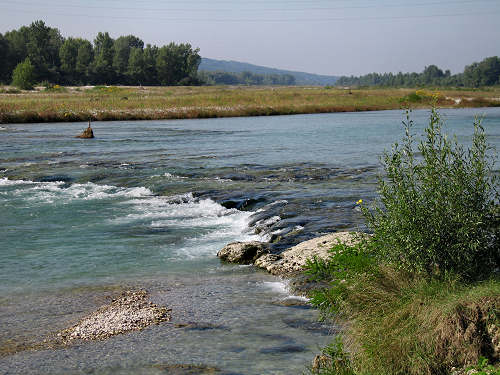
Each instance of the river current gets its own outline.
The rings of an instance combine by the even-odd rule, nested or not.
[[[318,312],[305,306],[283,303],[292,298],[285,282],[253,267],[222,264],[215,255],[228,242],[252,240],[272,241],[275,252],[319,235],[340,230],[364,230],[363,220],[354,202],[361,198],[367,203],[375,198],[377,176],[380,172],[379,156],[403,135],[402,111],[192,120],[97,122],[92,124],[96,138],[91,141],[73,138],[87,126],[81,123],[29,124],[0,124],[0,374],[133,374],[194,373],[183,364],[218,369],[220,374],[300,374],[332,337],[336,328],[318,321]],[[32,349],[36,344],[88,314],[123,290],[146,288],[156,303],[172,308],[172,321],[102,341],[78,343],[69,347]],[[474,115],[481,115],[490,144],[500,147],[500,108],[443,110],[448,132],[457,135],[458,142],[470,143]],[[414,133],[421,134],[430,112],[413,111]]]

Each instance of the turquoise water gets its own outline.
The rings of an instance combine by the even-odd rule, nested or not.
[[[331,338],[332,328],[317,323],[317,313],[311,309],[283,306],[280,302],[289,297],[285,282],[251,267],[221,264],[215,255],[225,244],[238,240],[273,240],[275,252],[302,241],[331,231],[364,229],[361,218],[353,203],[362,197],[366,202],[374,198],[379,155],[402,136],[402,111],[197,120],[118,122],[94,122],[95,140],[83,140],[74,138],[86,125],[78,123],[0,125],[0,234],[3,240],[0,252],[0,346],[11,340],[18,343],[39,341],[96,308],[122,289],[143,287],[150,291],[154,300],[173,308],[173,322],[100,342],[83,343],[64,349],[24,351],[0,358],[0,373],[65,373],[86,374],[129,373],[156,374],[164,364],[202,364],[216,367],[229,374],[298,373]],[[449,132],[456,134],[459,142],[469,143],[474,115],[485,115],[484,125],[491,144],[500,146],[500,109],[444,110]],[[189,322],[209,323],[212,329],[190,330],[175,328],[175,323]],[[421,133],[429,112],[414,111],[415,133]]]

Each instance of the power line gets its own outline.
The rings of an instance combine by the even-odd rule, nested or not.
[[[236,9],[224,8],[154,8],[115,7],[107,6],[81,5],[77,5],[65,3],[60,5],[54,5],[63,8],[103,9],[118,10],[130,10],[158,12],[164,11],[173,12],[171,11],[194,12],[225,12],[238,10],[247,12],[248,11],[294,11],[325,10],[365,9],[374,8],[407,8],[440,5],[452,5],[472,3],[476,4],[480,1],[487,2],[498,2],[498,0],[455,0],[451,1],[447,1],[416,3],[392,4],[364,5],[358,6],[324,7],[290,8],[286,9],[280,8],[262,8],[258,9],[240,8]],[[31,5],[38,5],[39,2],[32,3],[24,1],[3,0],[4,3]]]
[[[90,18],[134,20],[145,20],[187,23],[198,22],[239,22],[269,22],[273,23],[284,22],[316,22],[339,21],[357,21],[380,20],[415,19],[450,17],[456,17],[476,15],[493,15],[500,14],[500,11],[490,11],[488,12],[474,12],[446,14],[416,15],[392,16],[352,17],[335,17],[309,18],[285,18],[277,19],[261,18],[247,19],[223,18],[219,19],[213,18],[169,18],[155,17],[121,16],[90,14],[72,14],[56,12],[51,12],[44,16],[55,15],[69,17],[76,17],[80,18],[85,17]],[[28,13],[33,13],[41,16],[40,11],[36,11],[13,9],[5,9],[4,7],[3,12]]]
[[[322,10],[320,11],[333,10],[360,9],[378,8],[405,8],[441,5],[452,5],[472,3],[476,4],[480,1],[487,2],[498,2],[498,0],[455,0],[451,1],[427,2],[422,3],[384,4],[358,6],[324,7],[290,8],[286,9],[280,8],[262,8],[258,9],[242,8],[235,9],[225,8],[155,8],[119,7],[103,6],[81,5],[75,5],[66,3],[54,6],[65,8],[101,9],[118,10],[149,11],[178,11],[201,12],[223,12],[239,10],[240,11],[299,11]],[[5,3],[31,5],[38,5],[39,1],[34,3],[23,1],[4,0]]]

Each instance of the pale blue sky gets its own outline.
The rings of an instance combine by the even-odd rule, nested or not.
[[[205,57],[238,61],[278,68],[333,75],[357,75],[372,72],[422,71],[426,65],[435,64],[454,73],[462,71],[464,66],[489,56],[500,55],[500,0],[416,0],[412,1],[392,0],[258,0],[251,1],[235,0],[86,0],[0,0],[0,33],[14,29],[40,18],[50,26],[59,28],[64,36],[82,36],[92,41],[98,31],[108,31],[113,37],[134,34],[148,43],[162,45],[171,42],[188,42],[200,49],[200,54]]]

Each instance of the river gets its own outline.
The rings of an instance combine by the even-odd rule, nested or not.
[[[91,141],[73,138],[87,126],[81,123],[22,124],[0,125],[0,325],[0,374],[132,374],[193,373],[179,365],[196,365],[219,369],[219,374],[300,374],[335,333],[335,327],[318,322],[318,312],[305,306],[282,303],[291,297],[286,282],[250,266],[221,264],[215,253],[230,241],[272,240],[275,252],[327,232],[366,229],[355,203],[359,198],[370,203],[375,197],[380,154],[403,136],[402,111],[375,112],[194,120],[98,122],[92,124],[96,138]],[[69,347],[33,350],[32,346],[73,323],[106,302],[108,298],[125,289],[147,288],[154,302],[172,308],[172,321],[98,342],[80,342]],[[500,108],[442,110],[449,131],[462,143],[470,143],[474,114],[483,115],[489,142],[498,148],[500,141]],[[413,111],[415,134],[421,134],[429,116],[426,110]]]

